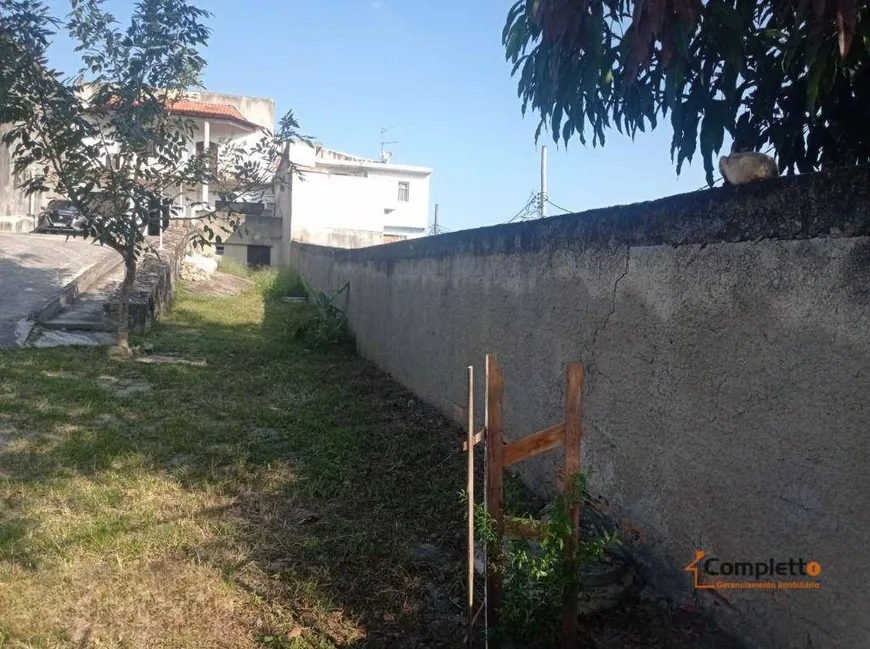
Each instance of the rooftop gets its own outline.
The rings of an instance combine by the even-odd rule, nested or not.
[[[236,107],[229,104],[221,104],[201,102],[189,100],[180,100],[171,105],[170,110],[176,114],[205,118],[220,119],[231,121],[248,128],[257,129],[257,125],[247,120],[245,117]]]

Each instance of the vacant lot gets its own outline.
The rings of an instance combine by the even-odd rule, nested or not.
[[[458,432],[367,363],[347,352],[312,352],[292,336],[307,314],[304,307],[263,301],[260,289],[232,297],[197,296],[183,291],[172,314],[148,340],[150,353],[134,361],[112,360],[105,349],[21,350],[0,355],[0,647],[221,647],[438,646],[455,644],[461,620],[461,557],[463,460],[456,450]]]
[[[113,360],[105,349],[19,350],[0,354],[0,648],[180,648],[458,647],[463,633],[464,457],[457,450],[463,434],[366,362],[343,350],[313,351],[294,334],[311,314],[308,307],[264,300],[263,294],[292,290],[294,282],[261,273],[236,297],[197,284],[197,294],[182,290],[171,316],[148,338],[136,360]],[[601,649],[735,647],[694,615],[672,610],[656,600],[636,600],[583,623],[584,645]],[[521,490],[507,494],[522,501]]]

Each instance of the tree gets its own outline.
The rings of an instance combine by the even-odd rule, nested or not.
[[[27,119],[29,115],[28,110],[32,103],[22,93],[22,89],[43,81],[46,68],[45,53],[54,24],[44,4],[38,0],[0,0],[0,125]]]
[[[121,31],[114,17],[102,9],[102,0],[73,0],[65,25],[84,63],[76,78],[66,78],[46,66],[45,51],[53,22],[38,0],[0,0],[0,44],[17,54],[15,66],[0,65],[0,81],[10,88],[0,104],[0,117],[15,121],[3,139],[12,149],[16,172],[32,171],[24,186],[29,191],[47,190],[67,197],[87,220],[83,235],[116,250],[124,260],[125,274],[119,293],[118,344],[129,352],[128,337],[129,298],[139,258],[148,245],[144,233],[149,224],[184,218],[176,201],[180,188],[218,182],[226,202],[249,200],[272,182],[276,160],[283,154],[282,143],[298,137],[297,124],[291,112],[281,120],[278,134],[267,133],[252,147],[224,146],[217,166],[210,164],[209,151],[198,156],[189,154],[195,134],[194,123],[175,115],[171,109],[191,87],[198,87],[205,62],[198,52],[208,41],[209,31],[203,22],[208,14],[183,0],[141,0],[136,3],[129,27]],[[222,240],[210,224],[218,216],[207,204],[195,203],[196,219],[204,224],[194,235],[199,242]],[[17,24],[31,27],[22,39],[10,26]],[[231,212],[225,222],[230,230],[239,226]]]
[[[605,131],[612,127],[629,135],[655,128],[669,113],[673,133],[671,152],[679,173],[685,160],[691,161],[699,144],[708,182],[713,185],[713,156],[722,149],[726,132],[734,139],[734,150],[774,150],[781,170],[790,173],[870,162],[870,11],[867,0],[538,0],[519,0],[510,9],[502,36],[507,56],[518,79],[524,114],[529,106],[541,116],[538,132],[548,127],[557,143],[577,136],[585,145],[589,128],[593,146],[605,144]]]

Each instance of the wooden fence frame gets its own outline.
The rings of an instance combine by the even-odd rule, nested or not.
[[[568,363],[566,373],[564,421],[512,443],[505,442],[503,407],[504,371],[498,366],[495,355],[487,353],[485,371],[485,428],[473,435],[473,368],[469,367],[468,422],[467,439],[462,449],[468,452],[469,490],[469,557],[467,642],[470,648],[473,642],[472,629],[476,617],[473,613],[473,549],[474,539],[473,520],[473,447],[484,441],[486,458],[485,481],[485,499],[487,512],[494,522],[495,546],[499,551],[496,556],[486,555],[486,627],[498,627],[503,581],[503,550],[505,535],[532,538],[539,537],[539,530],[533,521],[505,517],[503,506],[503,477],[505,468],[560,446],[565,448],[564,465],[557,479],[559,488],[563,493],[573,484],[581,469],[583,364]],[[578,606],[578,588],[575,580],[563,593],[562,649],[575,649],[580,646],[577,626]],[[579,547],[579,526],[581,505],[578,501],[568,510],[573,524],[566,559],[573,562]],[[495,637],[487,643],[491,649],[500,649],[500,642]]]

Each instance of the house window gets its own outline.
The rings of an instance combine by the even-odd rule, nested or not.
[[[401,202],[409,202],[409,192],[410,186],[409,182],[404,182],[400,181],[398,184],[398,200]]]
[[[214,142],[209,143],[208,160],[208,168],[213,174],[217,174],[218,158],[218,144]],[[204,153],[204,142],[201,141],[196,143],[195,148],[197,156],[202,156]]]
[[[215,255],[218,256],[222,256],[224,253],[224,246],[222,245],[215,245]]]

